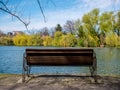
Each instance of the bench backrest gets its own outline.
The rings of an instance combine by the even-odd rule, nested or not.
[[[61,66],[72,66],[87,65],[85,66],[93,65],[93,49],[80,49],[76,48],[78,49],[70,48],[67,48],[63,49],[26,49],[26,54],[27,64],[30,65],[41,65],[45,66],[43,65],[50,66],[48,65]]]

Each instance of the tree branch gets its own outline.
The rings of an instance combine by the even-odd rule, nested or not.
[[[0,1],[0,4],[4,5],[2,6],[4,7],[0,7],[0,11],[1,10],[11,15],[12,16],[16,17],[19,21],[23,23],[26,29],[28,30],[28,26],[30,23],[30,19],[29,22],[26,22],[17,15],[14,13],[11,12],[13,11],[10,11],[4,2]]]
[[[37,2],[41,11],[42,14],[44,18],[45,23],[46,21],[46,17],[45,17],[43,9],[39,0],[37,0]]]

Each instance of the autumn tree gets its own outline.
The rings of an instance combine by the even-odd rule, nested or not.
[[[114,17],[113,12],[105,12],[101,14],[99,22],[101,23],[99,23],[100,31],[100,41],[102,45],[103,43],[104,45],[105,41],[106,34],[112,31],[113,33],[114,29],[114,23],[115,25],[114,21]]]
[[[75,36],[76,35],[74,35],[70,33],[65,34],[67,35],[62,34],[60,41],[60,46],[67,47],[72,47],[76,46],[77,40]]]
[[[45,36],[43,41],[43,45],[46,46],[52,46],[52,44],[53,40],[51,36]]]
[[[83,25],[82,28],[84,30],[85,34],[85,40],[86,38],[88,39],[83,42],[86,43],[87,46],[97,46],[96,42],[97,43],[99,43],[99,27],[98,29],[99,23],[99,9],[93,9],[92,11],[84,15],[82,18]],[[94,41],[95,40],[97,41]]]
[[[106,41],[106,45],[111,47],[115,47],[120,46],[120,37],[114,32],[111,32],[107,33],[105,40]]]
[[[99,29],[98,28],[99,12],[99,9],[93,9],[92,11],[86,14],[82,17],[82,21],[84,26],[84,30],[86,30],[86,32],[90,32],[93,36],[97,36],[96,35],[98,36]]]

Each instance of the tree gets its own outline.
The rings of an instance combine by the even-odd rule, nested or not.
[[[34,40],[34,35],[28,35],[27,38],[27,46],[33,46],[35,41]]]
[[[75,33],[74,22],[70,20],[67,20],[65,25],[64,26],[65,30],[70,33],[73,34]]]
[[[95,8],[97,9],[94,9],[90,12],[87,14],[86,14],[82,17],[82,21],[84,26],[84,28],[86,31],[87,32],[88,31],[94,35],[95,36],[99,36],[99,30],[98,26],[99,14],[99,9]]]
[[[45,27],[41,29],[41,32],[42,36],[49,36],[49,31],[47,27]]]
[[[119,10],[115,16],[115,28],[114,28],[116,33],[117,33],[118,36],[120,36],[120,12]]]
[[[86,14],[82,17],[82,19],[83,25],[82,23],[83,27],[82,25],[81,30],[84,30],[84,36],[86,37],[82,38],[82,42],[85,43],[82,45],[87,46],[98,46],[99,42],[99,9],[95,8],[97,9],[94,9],[90,12]],[[83,33],[82,31],[81,33]]]
[[[74,47],[76,45],[77,41],[76,37],[72,34],[71,33],[67,33],[65,36],[64,33],[61,37],[60,42],[60,46],[69,47]]]
[[[27,39],[28,36],[25,34],[18,34],[14,37],[13,38],[14,45],[19,46],[27,46],[27,42],[28,44]]]
[[[53,46],[60,46],[61,45],[60,41],[63,33],[59,31],[58,31],[54,33]]]
[[[42,46],[42,42],[43,42],[42,38],[39,34],[35,34],[34,36],[34,40],[33,38],[34,42],[33,46]]]
[[[2,36],[1,38],[0,36],[0,45],[13,45],[13,41],[11,37],[6,36]]]
[[[105,43],[105,38],[107,34],[108,33],[112,31],[113,32],[115,28],[114,25],[115,25],[114,21],[115,19],[113,13],[114,12],[105,12],[101,14],[99,22],[101,23],[99,23],[100,33],[99,35],[100,39],[100,43],[104,45]]]
[[[81,19],[79,19],[75,21],[75,32],[77,33],[75,33],[79,38],[83,38],[85,35],[85,34],[82,23],[80,20]]]
[[[55,29],[56,32],[59,31],[61,32],[62,30],[62,28],[60,24],[57,24],[56,28]]]
[[[38,34],[30,34],[32,35],[27,35],[26,39],[27,37],[27,46],[42,46],[43,41],[41,36]]]
[[[120,36],[119,38],[117,34],[113,32],[109,32],[108,34],[107,32],[107,35],[105,39],[107,46],[113,47],[120,46]]]
[[[4,31],[0,30],[0,37],[5,36],[7,36],[2,32]]]
[[[100,17],[100,27],[101,33],[104,33],[105,34],[110,31],[114,31],[114,19],[113,12],[104,12],[106,13],[102,13],[102,15]]]
[[[41,36],[38,34],[26,35],[28,34],[20,34],[16,35],[13,39],[14,44],[17,46],[41,46],[43,41],[42,40]]]

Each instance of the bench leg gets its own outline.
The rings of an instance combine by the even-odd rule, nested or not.
[[[25,63],[25,58],[23,58],[23,62],[22,75],[22,82],[25,82],[25,74],[26,70]]]
[[[29,77],[30,75],[30,66],[26,65],[28,66],[23,67],[22,76],[22,82],[25,82],[26,76]]]
[[[90,71],[91,75],[92,78],[93,76],[93,67],[91,66],[89,66]]]
[[[22,76],[22,81],[24,84],[26,77],[26,75],[30,74],[28,72],[29,69],[27,68],[29,67],[26,63],[26,59],[27,58],[23,57],[23,63]]]
[[[97,68],[93,66],[89,66],[90,71],[91,75],[91,77],[93,77],[95,82],[97,82]]]
[[[30,73],[31,67],[29,66],[27,66],[27,76],[30,77]]]
[[[22,73],[22,81],[24,84],[25,80],[25,70],[23,68]]]
[[[97,60],[95,55],[94,57],[94,61],[93,65],[94,71],[94,79],[96,83],[97,81]]]
[[[96,58],[94,58],[94,61],[92,66],[89,66],[90,71],[91,75],[91,77],[93,77],[95,82],[97,82],[97,65]]]

